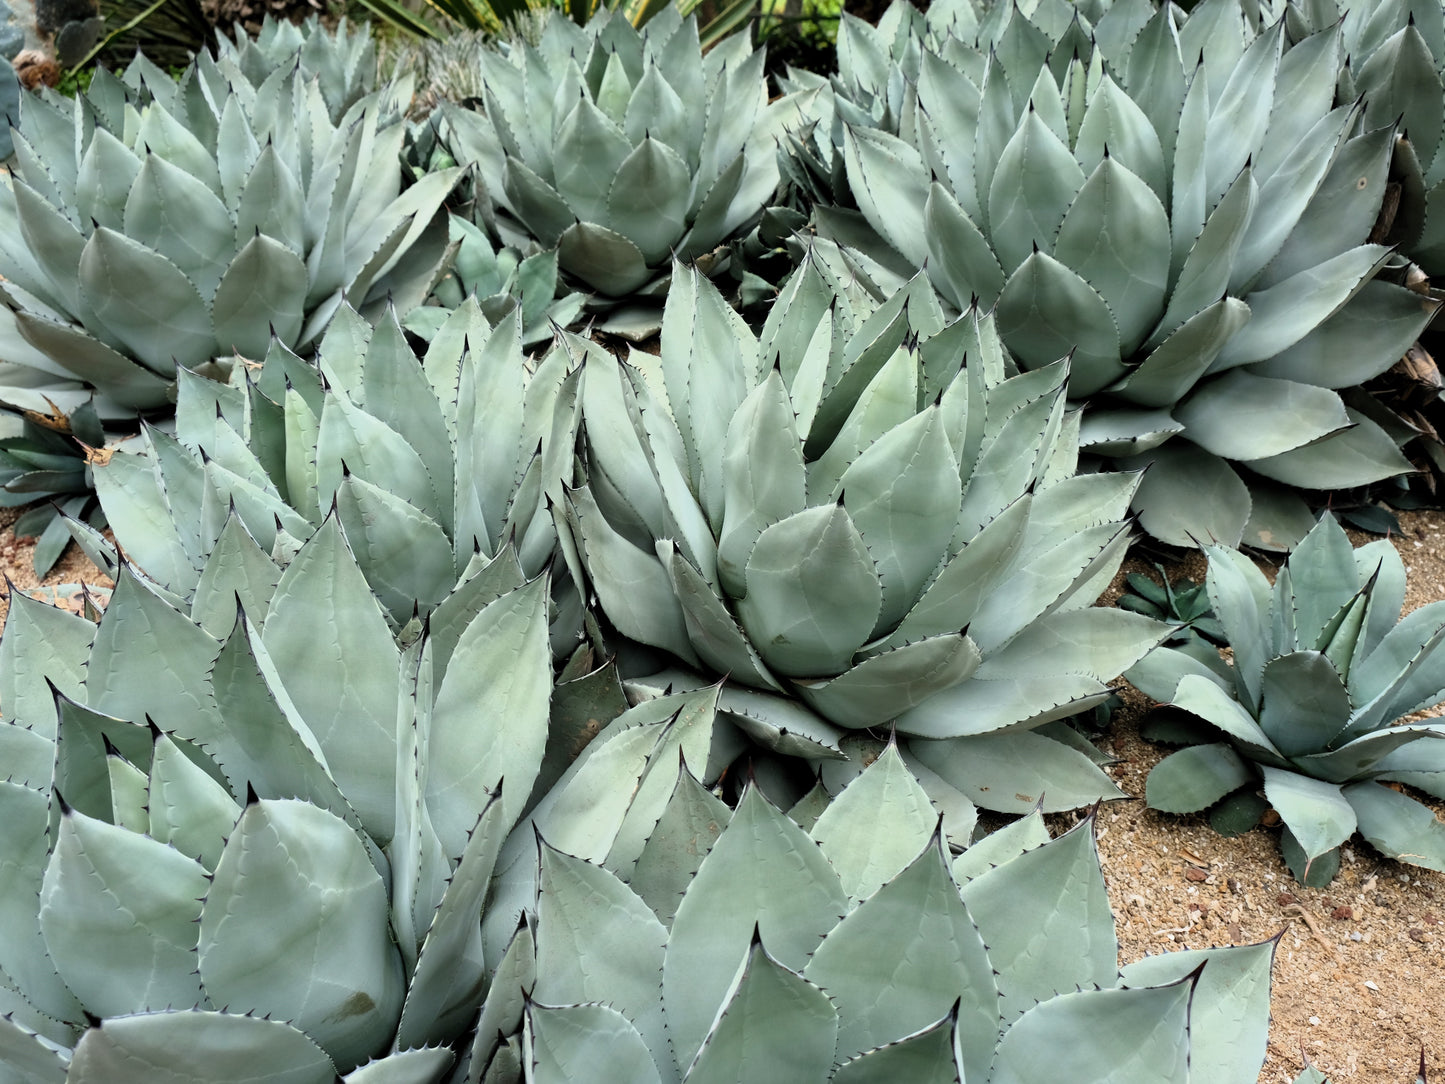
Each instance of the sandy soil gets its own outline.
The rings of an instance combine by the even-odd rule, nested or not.
[[[1276,833],[1262,828],[1234,840],[1215,835],[1202,816],[1176,817],[1153,813],[1138,800],[1114,803],[1100,810],[1098,840],[1116,919],[1123,963],[1160,951],[1262,941],[1279,935],[1275,966],[1269,1051],[1259,1084],[1291,1082],[1308,1059],[1339,1084],[1414,1084],[1424,1044],[1431,1079],[1445,1079],[1445,876],[1383,859],[1359,840],[1346,848],[1342,872],[1327,889],[1305,889],[1295,883],[1280,858]],[[1403,536],[1395,539],[1410,574],[1409,609],[1445,595],[1445,512],[1402,515]],[[1149,705],[1141,695],[1123,686],[1124,707],[1116,713],[1102,746],[1119,760],[1110,770],[1126,793],[1143,794],[1145,776],[1166,750],[1138,738],[1137,721]],[[0,567],[20,589],[33,592],[37,586],[30,564],[30,545],[13,534],[14,511],[0,510]],[[73,546],[44,583],[110,583]],[[1204,560],[1197,554],[1168,572],[1203,579]],[[1152,563],[1132,558],[1125,571],[1152,571]],[[1123,573],[1108,597],[1117,597]],[[1351,532],[1356,545],[1369,537]],[[1061,828],[1073,817],[1053,818]]]

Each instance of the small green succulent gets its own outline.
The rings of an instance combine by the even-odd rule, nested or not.
[[[1381,540],[1353,550],[1343,529],[1327,514],[1280,569],[1272,587],[1251,560],[1229,548],[1210,546],[1207,582],[1210,601],[1232,649],[1232,661],[1161,647],[1125,674],[1145,694],[1170,705],[1145,728],[1145,736],[1187,746],[1162,760],[1149,775],[1145,797],[1151,807],[1175,814],[1209,809],[1214,826],[1230,835],[1249,830],[1271,806],[1283,821],[1282,851],[1291,871],[1303,884],[1328,884],[1339,867],[1341,846],[1357,831],[1384,856],[1433,869],[1445,869],[1445,828],[1425,805],[1408,796],[1405,785],[1445,799],[1445,723],[1428,720],[1405,722],[1401,718],[1436,704],[1445,694],[1445,602],[1430,603],[1400,618],[1406,585],[1405,569],[1392,543]]]
[[[90,458],[98,452],[103,455],[107,436],[92,404],[88,400],[67,414],[55,406],[45,413],[9,407],[11,435],[0,437],[0,508],[30,505],[13,524],[16,537],[36,537],[31,563],[37,578],[44,579],[72,538],[63,517],[83,519],[95,528],[105,525],[96,501]]]
[[[514,309],[521,311],[523,345],[531,346],[551,338],[556,330],[570,328],[582,319],[587,296],[576,292],[567,293],[559,282],[556,251],[537,252],[525,257],[515,249],[494,247],[483,230],[455,214],[451,219],[451,238],[458,247],[451,268],[436,285],[426,303],[411,310],[402,320],[405,328],[429,342],[466,298],[475,297],[483,315],[495,325]]]
[[[1127,591],[1119,598],[1117,606],[1167,622],[1177,626],[1167,643],[1207,643],[1222,646],[1227,642],[1223,628],[1213,613],[1205,585],[1183,576],[1172,582],[1163,566],[1155,564],[1159,577],[1158,581],[1144,573],[1131,573],[1126,576],[1125,584]]]
[[[483,926],[503,944],[472,1055],[473,1079],[550,1082],[585,1078],[661,1084],[755,1080],[1019,1084],[1066,1078],[1078,1084],[1121,1080],[1242,1084],[1255,1080],[1265,1052],[1271,944],[1159,954],[1119,970],[1113,924],[1092,835],[1092,818],[1052,841],[1037,812],[953,855],[943,844],[936,811],[892,746],[833,798],[819,790],[786,815],[750,783],[732,811],[677,764],[680,743],[706,752],[708,712],[695,704],[650,733],[617,729],[608,744],[579,758],[575,771],[502,848],[495,896]],[[639,795],[647,815],[618,800],[583,806],[602,774],[639,766],[606,764],[629,732],[633,748],[650,750]],[[586,823],[568,815],[579,807],[596,811]]]

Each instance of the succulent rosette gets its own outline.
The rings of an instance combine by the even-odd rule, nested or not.
[[[1286,49],[1286,21],[1252,26],[1232,4],[1214,3],[1179,21],[1163,8],[1124,37],[1119,4],[1089,33],[1084,23],[1000,3],[969,37],[944,35],[917,15],[894,17],[886,34],[853,19],[841,31],[840,76],[828,89],[834,116],[801,141],[800,160],[820,196],[846,179],[846,205],[818,214],[819,230],[857,247],[894,286],[919,267],[953,308],[991,308],[1002,339],[1024,369],[1039,369],[1070,353],[1069,396],[1084,408],[1080,451],[1101,465],[1148,470],[1133,503],[1145,530],[1178,546],[1213,541],[1288,549],[1313,523],[1299,490],[1362,486],[1412,469],[1398,447],[1412,432],[1356,386],[1394,365],[1429,321],[1437,303],[1380,275],[1393,250],[1369,240],[1385,193],[1396,136],[1393,117],[1357,102],[1335,105],[1346,54],[1340,26],[1323,28]],[[863,104],[842,105],[856,86]]]
[[[994,785],[982,768],[984,749],[1056,779],[1045,800],[1063,806],[1117,791],[1082,754],[1030,730],[1095,705],[1110,695],[1107,683],[1161,639],[1167,628],[1137,614],[1091,607],[1124,555],[1129,526],[1123,518],[1139,478],[1123,474],[1074,475],[1077,418],[1064,408],[1067,364],[1016,374],[989,318],[974,310],[947,324],[925,279],[873,310],[811,258],[787,286],[760,338],[753,335],[702,275],[678,269],[665,313],[660,360],[637,354],[630,365],[590,347],[583,369],[584,483],[568,496],[576,544],[603,611],[619,633],[701,671],[724,676],[763,740],[806,756],[834,756],[846,731],[892,724],[911,739],[909,752],[963,786],[973,800],[994,808],[1030,807],[1040,787]]]
[[[1226,663],[1210,645],[1195,644],[1192,650],[1160,648],[1126,674],[1142,691],[1170,705],[1145,726],[1146,737],[1187,746],[1163,760],[1149,775],[1146,796],[1151,807],[1178,814],[1208,809],[1216,829],[1234,835],[1252,828],[1271,806],[1283,821],[1282,850],[1292,873],[1307,885],[1328,884],[1340,866],[1340,848],[1356,831],[1386,857],[1434,869],[1445,869],[1445,826],[1400,784],[1445,799],[1445,723],[1405,718],[1445,698],[1445,602],[1432,602],[1400,617],[1406,589],[1405,568],[1392,543],[1382,540],[1353,550],[1344,530],[1327,514],[1294,551],[1271,586],[1251,560],[1231,549],[1209,546],[1208,597],[1233,652]]]
[[[525,250],[530,242],[555,249],[562,273],[609,299],[665,292],[673,260],[721,262],[720,248],[757,224],[779,181],[774,142],[796,109],[787,98],[770,103],[762,51],[752,51],[747,35],[731,35],[703,55],[695,21],[667,7],[638,30],[622,15],[603,10],[582,28],[560,12],[548,19],[538,44],[506,43],[482,55],[484,90],[480,110],[445,104],[434,117],[441,141],[456,161],[478,163],[478,217],[506,243]]]

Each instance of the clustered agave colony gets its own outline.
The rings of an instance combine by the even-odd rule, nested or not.
[[[1052,839],[1041,815],[1123,797],[1070,717],[1104,706],[1119,673],[1160,702],[1146,733],[1183,746],[1152,771],[1148,803],[1241,833],[1275,809],[1287,865],[1306,884],[1327,883],[1355,830],[1388,857],[1445,870],[1445,828],[1406,788],[1445,799],[1445,726],[1405,718],[1441,697],[1442,602],[1402,615],[1405,569],[1388,541],[1356,549],[1299,491],[1362,484],[1407,470],[1405,425],[1359,386],[1407,350],[1436,310],[1412,285],[1439,260],[1445,19],[1429,4],[1197,4],[941,1],[926,16],[897,3],[875,28],[844,16],[835,78],[790,70],[771,99],[762,52],[738,35],[703,53],[694,22],[669,5],[639,30],[620,15],[544,20],[533,38],[480,46],[478,98],[409,122],[410,78],[379,80],[369,31],[271,25],[170,77],[143,57],[74,98],[26,95],[0,200],[0,404],[21,419],[0,444],[4,501],[62,500],[26,516],[47,566],[71,536],[117,585],[74,612],[13,592],[0,650],[0,1079],[85,1084],[212,1082],[895,1081],[1253,1081],[1265,1054],[1272,944],[1162,954],[1121,968],[1090,818]],[[1132,515],[1157,539],[1210,546],[1207,584],[1186,593],[1144,584],[1137,610],[1095,606],[1124,561]],[[1271,585],[1235,544],[1295,550]],[[576,329],[586,320],[656,345],[622,353]],[[979,808],[1022,817],[983,835]]]
[[[848,18],[841,31],[839,80],[812,89],[831,110],[799,149],[800,169],[828,176],[857,210],[820,220],[820,226],[886,266],[924,267],[941,295],[960,310],[975,301],[993,309],[1004,341],[1026,369],[1042,367],[1071,351],[1070,395],[1084,406],[1081,451],[1124,469],[1149,468],[1134,502],[1141,527],[1176,546],[1218,541],[1288,549],[1309,528],[1309,509],[1285,487],[1326,489],[1362,485],[1409,469],[1376,405],[1336,390],[1353,387],[1393,365],[1429,321],[1436,304],[1378,274],[1392,250],[1368,241],[1384,197],[1399,108],[1339,100],[1347,53],[1339,25],[1331,25],[1287,46],[1283,19],[1246,42],[1237,6],[1207,3],[1179,28],[1167,7],[1121,34],[1127,4],[1114,7],[1091,40],[1076,20],[1040,28],[1003,3],[973,39],[956,22],[959,5],[934,6],[926,19],[907,7],[878,29]]]

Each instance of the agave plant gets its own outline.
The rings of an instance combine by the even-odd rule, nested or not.
[[[455,214],[451,219],[451,238],[458,247],[450,270],[435,287],[427,303],[411,310],[403,319],[405,328],[429,342],[466,298],[475,297],[483,315],[494,325],[515,309],[521,313],[523,344],[529,347],[552,337],[555,329],[565,329],[580,321],[587,298],[583,293],[567,292],[559,283],[556,251],[537,252],[525,257],[515,249],[494,247],[483,230]]]
[[[635,368],[594,347],[586,353],[582,391],[585,483],[568,494],[569,515],[580,556],[603,611],[620,634],[703,673],[730,676],[724,706],[774,750],[834,758],[847,731],[896,723],[911,756],[979,805],[1023,813],[1044,790],[1051,810],[1119,793],[1085,756],[1029,730],[1088,708],[1109,696],[1108,682],[1160,640],[1168,628],[1139,615],[1090,607],[1121,562],[1129,526],[1121,521],[1138,477],[1120,474],[1074,475],[1076,417],[1065,412],[1066,363],[1015,377],[989,317],[973,311],[948,326],[923,278],[871,313],[811,258],[789,283],[758,340],[699,272],[678,268],[665,311],[660,360],[634,354]]]
[[[175,595],[190,601],[201,588],[227,509],[232,508],[262,549],[283,563],[334,513],[365,577],[395,626],[435,613],[482,564],[504,559],[518,580],[539,576],[554,559],[558,537],[549,504],[562,501],[562,482],[571,469],[576,427],[576,382],[568,349],[555,349],[528,376],[517,313],[491,329],[474,301],[466,302],[438,329],[424,358],[415,355],[392,311],[374,327],[344,306],[320,343],[316,365],[305,363],[276,341],[261,365],[235,368],[227,385],[181,371],[175,435],[147,426],[136,450],[118,450],[95,470],[97,491],[125,558]],[[571,654],[581,627],[581,598],[561,561],[553,582],[558,652]],[[121,557],[104,537],[71,523],[86,550],[105,569],[118,568]]]
[[[496,855],[543,766],[552,690],[545,577],[517,585],[505,562],[495,562],[398,642],[331,516],[283,571],[231,515],[189,606],[125,568],[98,624],[14,593],[0,649],[5,779],[0,788],[5,820],[0,1060],[7,1077],[39,1082],[296,1080],[443,1079],[482,1001],[487,964],[480,954],[478,916]]]
[[[3,335],[8,369],[39,369],[55,387],[45,391],[64,409],[94,387],[103,419],[169,410],[177,367],[197,368],[234,355],[264,357],[273,334],[293,350],[314,342],[344,299],[369,312],[391,298],[408,308],[424,299],[448,255],[447,218],[441,204],[461,170],[438,172],[401,193],[398,153],[404,130],[399,121],[381,121],[391,90],[357,102],[339,124],[332,123],[320,81],[298,67],[278,71],[254,87],[235,63],[201,56],[177,83],[139,57],[121,80],[99,72],[84,98],[28,97],[17,132],[17,168],[0,195],[0,274],[4,274]],[[32,409],[45,409],[33,385],[3,389],[6,401]]]
[[[274,71],[297,63],[308,76],[316,79],[333,122],[338,122],[354,104],[376,90],[378,71],[376,43],[370,24],[363,22],[352,27],[343,15],[332,28],[323,28],[318,15],[309,15],[302,25],[267,14],[254,38],[238,25],[233,38],[218,33],[215,52],[222,68],[232,67],[243,73],[250,84],[259,88]]]
[[[1146,736],[1188,746],[1163,759],[1149,775],[1146,796],[1150,806],[1170,813],[1210,809],[1214,827],[1231,835],[1250,829],[1271,806],[1283,823],[1281,847],[1291,870],[1303,884],[1328,884],[1340,865],[1339,847],[1356,831],[1381,853],[1406,863],[1445,870],[1445,827],[1400,784],[1445,799],[1445,723],[1402,719],[1437,703],[1445,693],[1445,602],[1431,603],[1399,618],[1407,584],[1404,567],[1391,542],[1381,540],[1353,550],[1343,529],[1327,514],[1307,536],[1270,584],[1250,560],[1232,549],[1210,546],[1207,582],[1211,602],[1232,648],[1232,664],[1207,654],[1160,648],[1125,675],[1144,693],[1171,706],[1145,729]]]
[[[1052,70],[1065,72],[1069,58],[1081,57],[1098,73],[1122,71],[1135,39],[1157,9],[1154,4],[1056,0],[1034,4],[1004,3],[984,4],[969,0],[937,0],[921,12],[909,3],[892,2],[874,26],[844,11],[837,30],[838,70],[827,78],[806,70],[790,69],[781,82],[783,89],[806,96],[801,126],[789,133],[789,150],[779,161],[785,180],[802,196],[804,204],[822,204],[821,219],[832,232],[848,227],[834,218],[835,204],[852,204],[844,157],[844,131],[847,126],[882,129],[896,134],[904,117],[914,112],[924,48],[966,69],[975,83],[982,80],[984,61],[992,52],[1007,58],[1011,77],[1058,57]],[[1214,36],[1227,38],[1230,26],[1209,26]],[[1202,17],[1195,26],[1202,32],[1209,20]]]
[[[1244,22],[1216,43],[1207,28],[1226,25],[1228,4],[1205,4],[1180,28],[1168,8],[1151,17],[1124,52],[1115,38],[1085,37],[1077,21],[1056,28],[1057,40],[1006,4],[977,49],[954,36],[935,47],[907,26],[907,49],[856,21],[845,24],[840,53],[886,106],[839,112],[837,156],[858,209],[820,216],[818,225],[893,270],[926,267],[931,282],[954,307],[992,306],[1003,339],[1025,369],[1037,369],[1072,349],[1069,396],[1086,407],[1080,438],[1083,451],[1109,465],[1149,469],[1134,501],[1143,528],[1173,545],[1216,540],[1288,549],[1311,523],[1305,503],[1285,487],[1334,488],[1363,484],[1410,470],[1395,441],[1405,435],[1377,403],[1348,389],[1394,364],[1429,320],[1436,304],[1377,276],[1391,249],[1367,241],[1381,206],[1395,135],[1356,103],[1334,108],[1335,88],[1344,71],[1339,28],[1322,31],[1285,50],[1283,22],[1249,39]]]
[[[485,924],[509,938],[491,983],[469,1069],[472,1080],[1029,1082],[1056,1078],[1062,1065],[1071,1081],[1208,1079],[1222,1084],[1255,1080],[1266,1048],[1270,944],[1156,955],[1119,970],[1113,923],[1092,837],[1092,818],[1052,841],[1037,811],[954,856],[943,845],[937,814],[894,747],[831,800],[811,797],[787,816],[749,783],[734,812],[678,766],[678,746],[697,746],[705,757],[707,712],[656,724],[659,736],[622,730],[597,752],[589,747],[553,794],[503,847],[496,886],[501,892],[525,862],[529,877],[515,876],[516,893],[493,899]],[[604,809],[582,802],[604,775],[623,733],[638,734],[634,748],[652,750],[638,795],[647,816],[614,799]],[[526,920],[518,925],[514,905],[524,888]],[[586,823],[563,810],[598,809]]]
[[[1160,577],[1157,581],[1144,573],[1130,573],[1125,580],[1126,591],[1118,598],[1117,606],[1168,622],[1176,627],[1166,642],[1171,644],[1207,642],[1222,646],[1227,643],[1224,630],[1213,613],[1205,585],[1184,576],[1172,583],[1163,565],[1155,564]]]
[[[132,428],[137,416],[165,416],[172,408],[178,366],[221,374],[233,355],[260,358],[274,335],[296,350],[314,342],[344,299],[371,312],[391,299],[409,308],[423,301],[451,256],[443,199],[462,174],[458,168],[429,176],[402,193],[398,154],[404,131],[393,99],[408,92],[392,86],[356,102],[338,124],[332,122],[322,77],[290,64],[253,86],[233,56],[215,62],[203,53],[178,82],[139,56],[121,80],[99,71],[84,98],[27,97],[16,135],[17,166],[0,191],[0,402],[8,409],[67,415],[92,398],[102,421]],[[63,493],[30,491],[33,500]]]
[[[670,6],[638,31],[622,16],[599,12],[583,29],[559,14],[549,19],[537,45],[513,43],[483,54],[484,112],[445,103],[433,117],[454,160],[477,163],[482,217],[507,245],[556,247],[562,272],[611,299],[664,291],[673,258],[691,262],[708,256],[757,222],[778,181],[773,139],[794,110],[789,100],[769,103],[761,52],[753,52],[745,35],[732,36],[703,56],[695,21]]]

